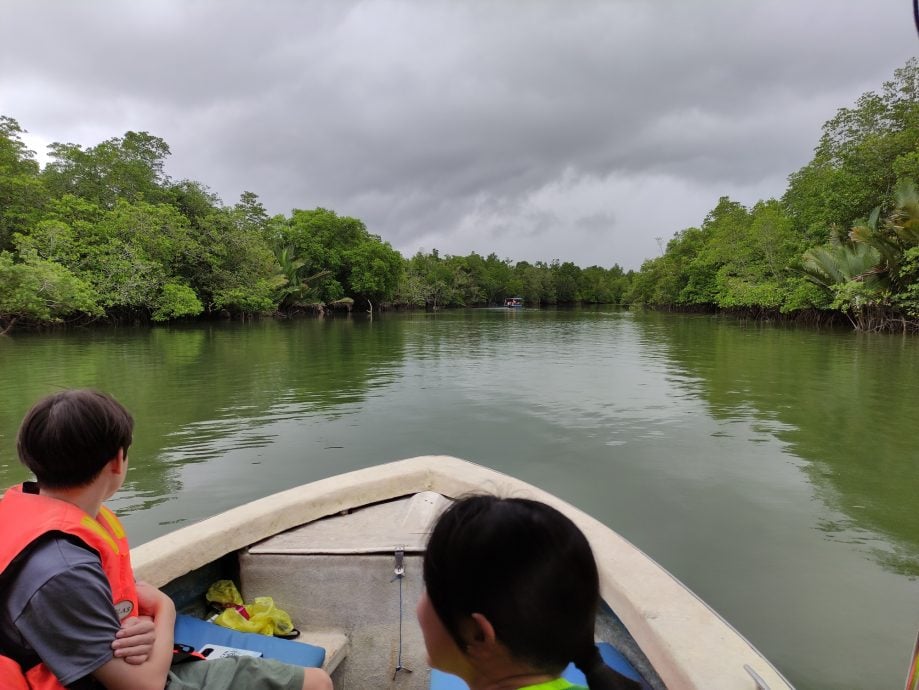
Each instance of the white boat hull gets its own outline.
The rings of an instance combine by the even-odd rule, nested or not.
[[[290,529],[360,507],[430,490],[449,498],[477,492],[532,498],[552,505],[570,517],[588,537],[599,565],[602,597],[619,618],[667,688],[743,690],[765,686],[773,690],[792,687],[751,644],[686,587],[635,546],[593,518],[548,493],[507,475],[448,456],[424,456],[377,466],[310,483],[250,503],[166,535],[131,550],[137,577],[161,587],[220,558]],[[309,587],[310,571],[297,567],[298,573],[274,573],[294,588]],[[420,592],[417,577],[405,593],[407,617],[414,623],[414,604]],[[367,552],[384,553],[391,544],[367,544]],[[385,668],[393,661],[387,656],[367,663]],[[353,544],[342,551],[358,555]],[[358,656],[357,644],[352,640],[352,656]],[[302,558],[316,560],[317,554],[301,554]],[[410,687],[395,680],[391,687]]]

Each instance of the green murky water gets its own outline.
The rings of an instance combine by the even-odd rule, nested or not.
[[[15,459],[15,428],[31,401],[60,387],[93,386],[113,393],[133,411],[137,424],[128,482],[112,502],[138,543],[210,514],[300,483],[387,461],[427,453],[453,454],[513,474],[572,502],[624,534],[681,579],[758,646],[800,688],[901,688],[919,620],[919,339],[773,327],[699,317],[605,311],[475,311],[346,318],[29,334],[0,339],[0,483],[7,485],[27,478]]]

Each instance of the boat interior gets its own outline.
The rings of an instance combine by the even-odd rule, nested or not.
[[[422,636],[413,612],[422,592],[422,558],[428,534],[443,507],[456,497],[481,492],[539,500],[555,507],[572,519],[591,543],[599,568],[601,595],[606,604],[597,619],[596,638],[604,660],[619,671],[637,672],[645,687],[720,690],[792,688],[778,670],[745,638],[680,581],[611,528],[546,491],[480,465],[448,456],[421,456],[363,468],[281,491],[175,530],[131,550],[135,576],[167,591],[186,615],[179,620],[210,635],[227,630],[201,621],[209,614],[204,596],[211,584],[220,579],[233,579],[247,603],[266,595],[292,616],[304,645],[255,634],[259,644],[283,643],[284,651],[304,649],[317,660],[307,665],[324,665],[338,688],[429,688],[433,690],[462,690],[464,685],[428,668]],[[201,641],[233,647],[244,646],[209,638]],[[286,660],[272,648],[269,656]]]
[[[163,587],[183,613],[206,619],[211,613],[204,596],[211,583],[226,578],[238,584],[245,603],[261,596],[271,596],[278,607],[289,613],[301,634],[297,641],[325,649],[324,668],[331,674],[335,688],[414,688],[448,687],[433,680],[415,610],[423,589],[422,560],[427,537],[437,516],[451,500],[432,490],[414,494],[344,511],[287,530],[227,554],[169,582]],[[665,686],[616,614],[605,604],[597,620],[596,640],[611,644],[646,681],[646,687],[659,689]]]

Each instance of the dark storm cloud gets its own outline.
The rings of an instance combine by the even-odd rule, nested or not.
[[[172,149],[171,175],[202,180],[231,203],[243,189],[255,190],[274,213],[321,205],[364,219],[369,228],[409,254],[420,246],[458,253],[495,250],[504,257],[634,265],[658,251],[654,238],[699,222],[723,193],[747,202],[783,192],[785,176],[808,160],[823,122],[866,90],[878,88],[916,49],[907,2],[884,0],[638,2],[271,2],[255,7],[249,2],[32,2],[7,3],[0,33],[0,112],[14,116],[41,141],[72,140],[87,146],[130,129],[145,129],[167,140]]]

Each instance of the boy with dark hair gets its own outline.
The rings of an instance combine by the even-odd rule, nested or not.
[[[283,690],[329,690],[332,686],[328,675],[320,669],[305,669],[262,658],[242,657],[182,664],[171,669],[175,608],[168,596],[146,583],[135,583],[125,533],[115,515],[101,504],[124,483],[134,420],[124,407],[106,394],[90,390],[67,390],[40,400],[26,415],[18,433],[17,448],[20,459],[38,479],[8,490],[0,501],[0,675],[15,690],[105,687],[109,690],[153,690],[190,688],[225,689],[256,687]]]

